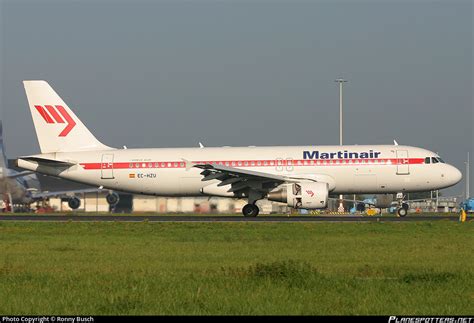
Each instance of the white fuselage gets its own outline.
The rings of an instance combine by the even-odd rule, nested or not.
[[[460,181],[462,175],[455,167],[441,162],[425,164],[426,157],[436,157],[436,153],[416,147],[393,145],[379,145],[367,146],[354,146],[301,146],[192,148],[122,149],[115,149],[99,151],[66,152],[36,155],[38,157],[74,163],[73,167],[38,166],[36,162],[19,159],[18,166],[27,169],[83,183],[131,193],[165,196],[200,196],[203,187],[217,183],[217,180],[202,181],[201,169],[189,166],[195,164],[207,164],[220,165],[270,174],[275,174],[294,178],[311,179],[328,182],[331,193],[343,194],[356,193],[387,193],[435,190],[451,186]]]

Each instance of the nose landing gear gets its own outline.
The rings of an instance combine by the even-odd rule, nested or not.
[[[409,206],[408,204],[400,201],[401,206],[398,208],[397,209],[397,213],[399,217],[404,217],[406,216],[408,212]]]
[[[407,210],[403,208],[399,208],[397,211],[398,216],[401,217],[405,217],[407,214]]]

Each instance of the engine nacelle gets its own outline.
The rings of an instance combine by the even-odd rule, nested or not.
[[[81,202],[79,198],[75,197],[70,197],[68,200],[68,206],[72,209],[74,210],[79,208],[81,204]]]
[[[299,182],[301,183],[285,184],[281,185],[267,194],[268,200],[286,203],[289,206],[298,209],[302,208],[305,209],[322,209],[327,207],[329,191],[328,188],[328,184],[323,182],[312,182],[308,183],[304,182]]]
[[[108,193],[106,197],[106,200],[109,205],[114,206],[118,203],[120,199],[118,194],[115,192],[110,192],[112,193]]]

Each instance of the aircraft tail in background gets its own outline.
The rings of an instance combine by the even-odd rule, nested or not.
[[[0,160],[0,179],[4,178],[4,177],[8,176],[8,162],[5,151],[3,136],[3,125],[1,119],[0,122],[0,155],[1,153]]]

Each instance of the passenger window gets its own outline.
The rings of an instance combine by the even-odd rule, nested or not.
[[[430,157],[426,157],[425,160],[425,164],[430,164]]]

